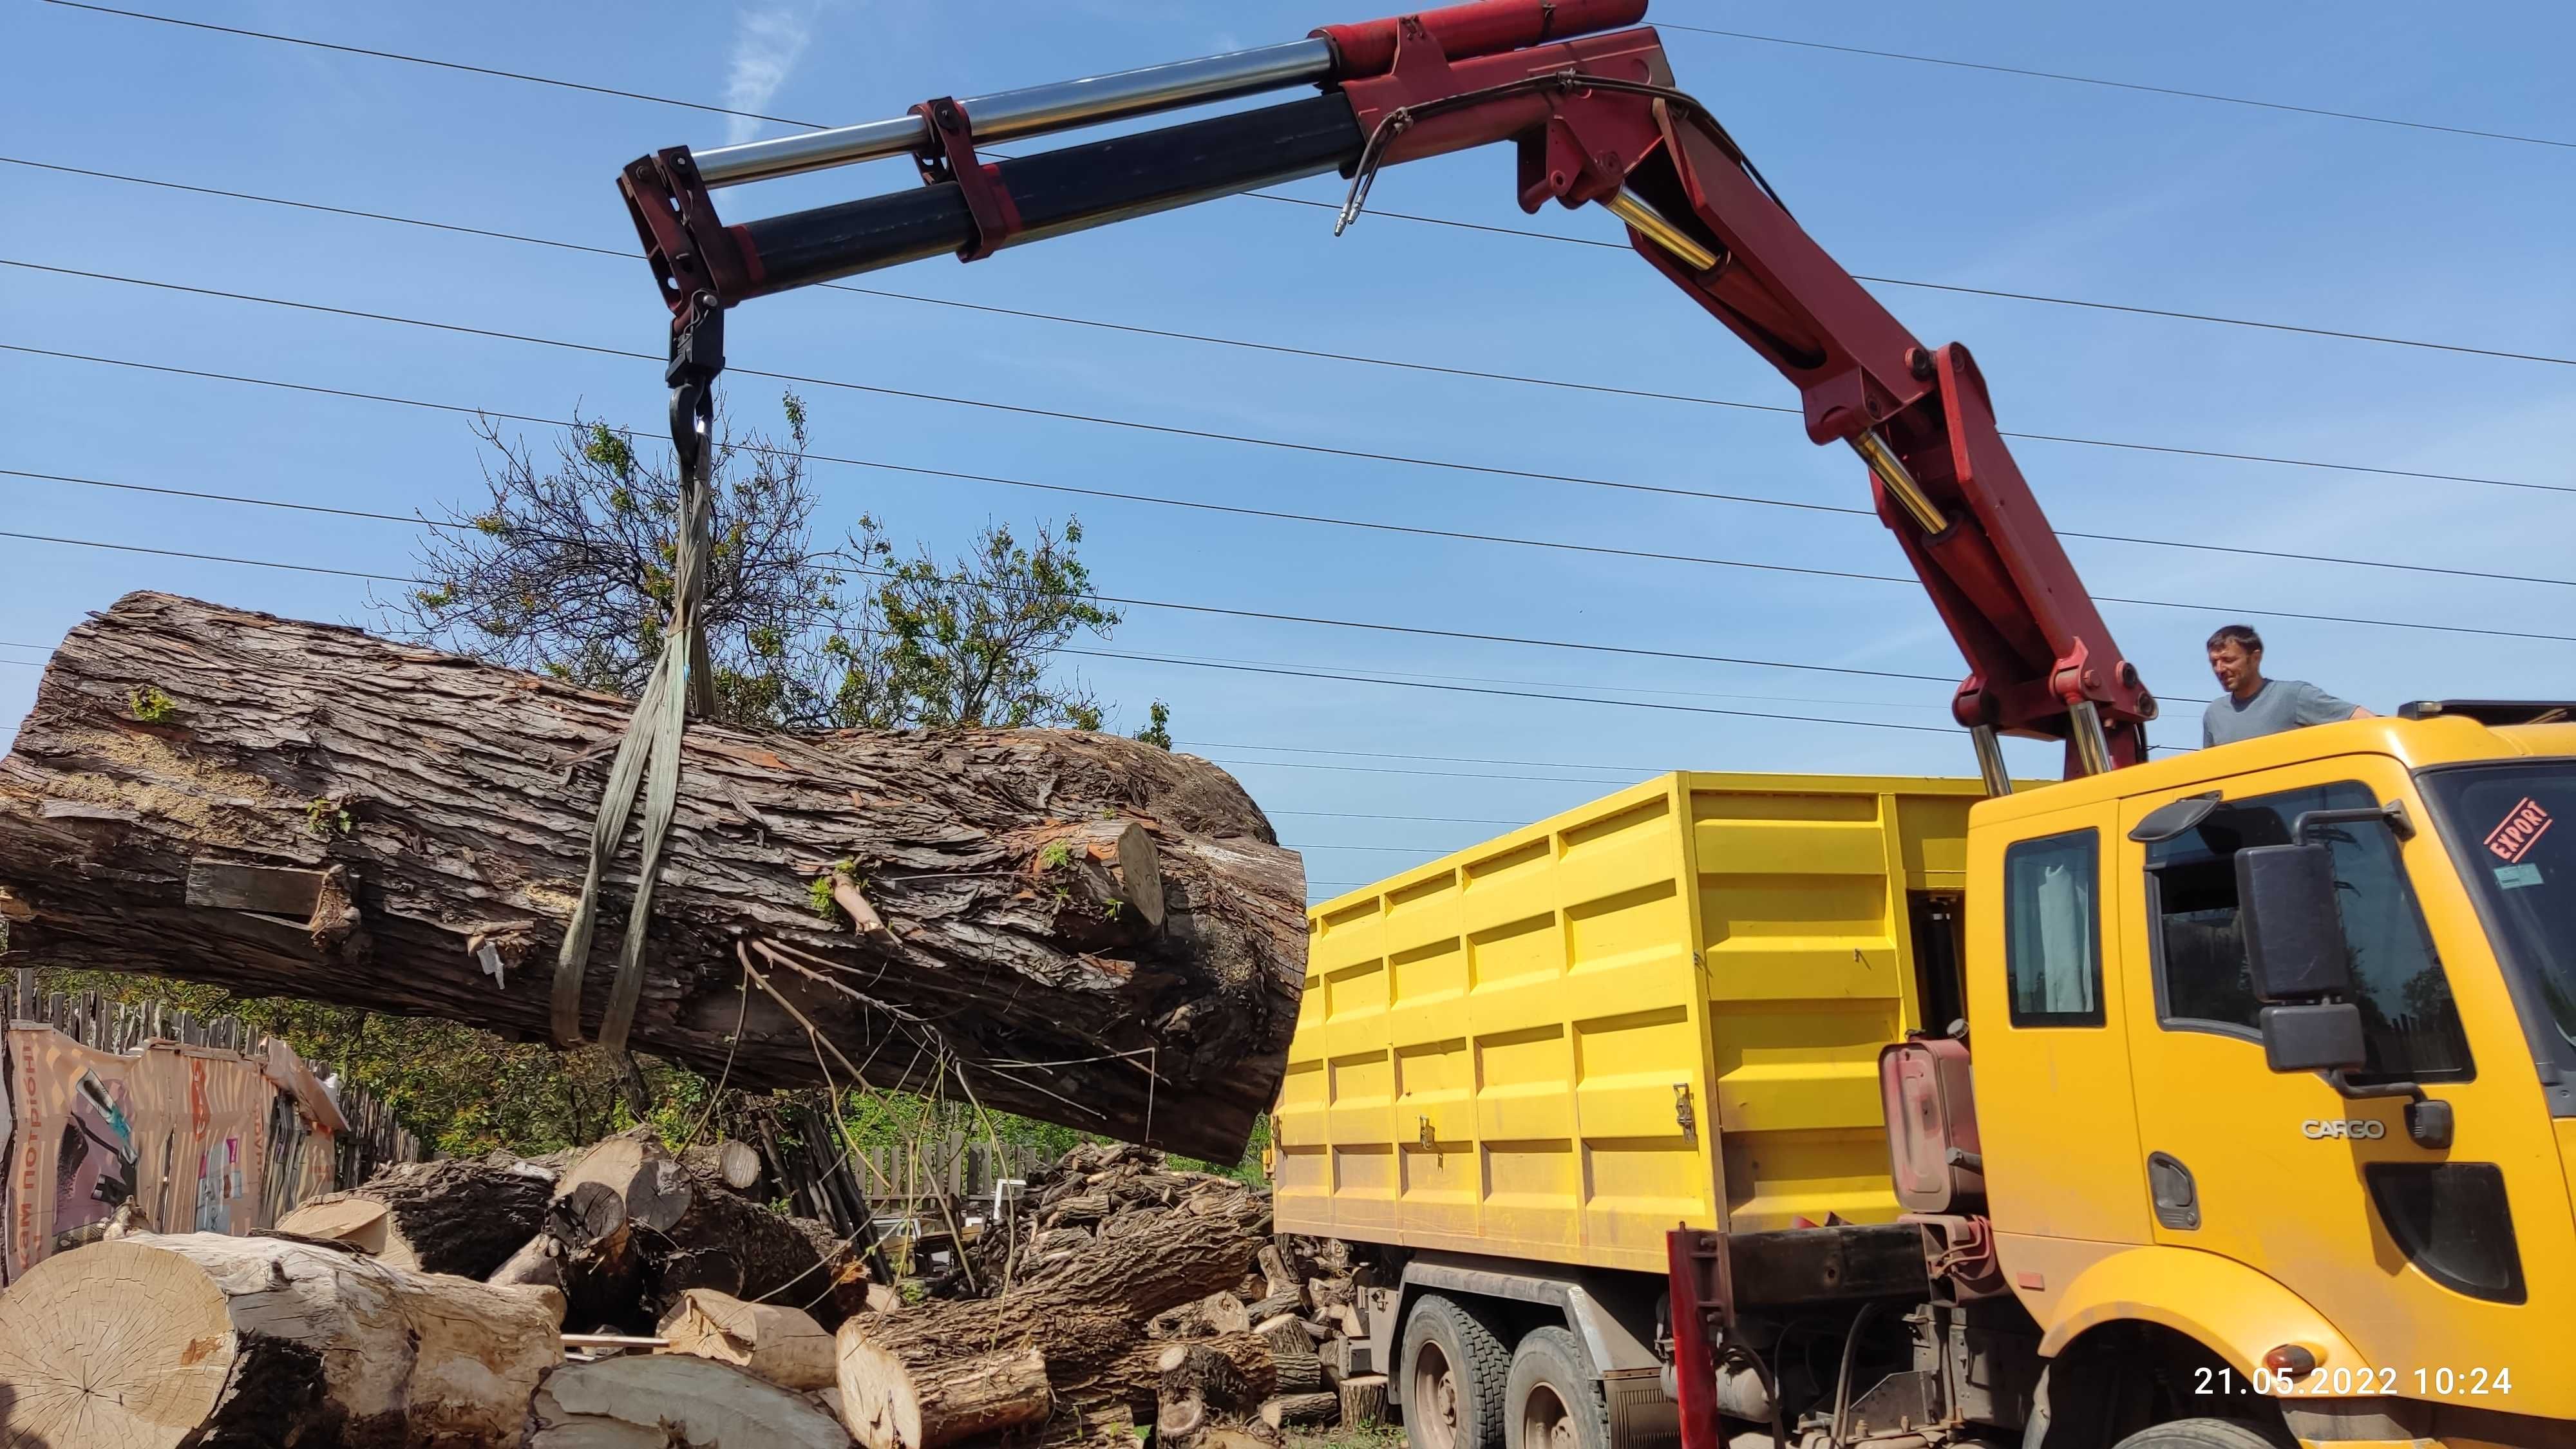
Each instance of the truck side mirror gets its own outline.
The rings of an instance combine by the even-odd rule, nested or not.
[[[2259,1012],[2259,1024],[2268,1067],[2277,1074],[2355,1068],[2367,1063],[2362,1017],[2358,1004],[2347,1002],[2310,1004],[2265,1006]]]
[[[2264,1003],[2304,1003],[2347,994],[2352,986],[2349,955],[2337,906],[2331,851],[2324,843],[2244,847],[2235,853],[2240,921],[2256,997]]]

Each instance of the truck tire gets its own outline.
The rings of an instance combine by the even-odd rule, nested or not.
[[[1403,1416],[1409,1449],[1505,1449],[1504,1408],[1512,1360],[1508,1350],[1484,1321],[1455,1301],[1439,1294],[1426,1294],[1416,1300],[1406,1318],[1402,1340]]]
[[[1513,1356],[1507,1382],[1506,1449],[1610,1449],[1610,1429],[1607,1405],[1587,1353],[1569,1330],[1553,1326],[1534,1329],[1523,1339]]]
[[[2115,1449],[2282,1449],[2279,1440],[2251,1424],[2235,1420],[2202,1417],[2172,1421],[2136,1432],[2119,1441]]]

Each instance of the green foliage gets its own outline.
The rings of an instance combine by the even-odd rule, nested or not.
[[[1168,751],[1172,748],[1172,737],[1169,730],[1170,708],[1164,700],[1156,699],[1150,704],[1148,724],[1134,734],[1133,738]]]
[[[874,653],[863,656],[852,642],[835,700],[835,724],[878,728],[968,726],[1100,728],[1102,709],[1086,689],[1050,678],[1053,655],[1083,633],[1108,638],[1122,616],[1099,603],[1077,549],[1084,536],[1078,520],[1067,520],[1060,534],[1044,526],[1026,543],[1005,526],[989,525],[976,536],[969,551],[944,569],[926,552],[905,559],[877,532],[852,538],[859,571],[880,580],[868,599],[876,633]]]
[[[129,690],[129,710],[132,718],[140,722],[156,724],[166,722],[176,714],[177,706],[174,700],[156,686],[144,685]]]
[[[808,412],[791,392],[779,400],[786,439],[720,429],[711,467],[714,497],[703,609],[720,721],[744,725],[797,728],[897,728],[977,725],[1101,727],[1102,709],[1082,687],[1055,677],[1055,652],[1081,633],[1107,638],[1119,615],[1099,603],[1078,553],[1083,531],[1075,520],[1024,541],[1004,526],[981,529],[965,553],[944,564],[926,550],[900,554],[875,518],[862,513],[837,547],[817,538],[818,497],[807,480]],[[485,421],[487,506],[457,510],[418,546],[422,585],[378,608],[391,632],[577,685],[634,697],[659,654],[676,581],[679,483],[668,462],[638,454],[633,437],[596,420],[578,420],[544,460]]]
[[[1270,1118],[1265,1113],[1256,1119],[1244,1153],[1234,1164],[1220,1164],[1175,1156],[1169,1159],[1171,1165],[1177,1168],[1215,1173],[1252,1186],[1266,1186],[1269,1180],[1263,1164],[1263,1156],[1271,1141]]]
[[[350,812],[338,802],[328,797],[317,797],[308,803],[307,817],[309,830],[316,835],[329,836],[335,827],[339,835],[348,835],[353,829],[354,823]]]
[[[836,876],[849,876],[856,880],[857,867],[855,861],[845,858],[835,862],[831,868],[816,877],[809,885],[809,904],[817,916],[829,920],[838,918],[840,911],[834,889]]]
[[[1042,849],[1037,858],[1037,865],[1041,871],[1048,871],[1064,867],[1070,863],[1071,851],[1067,841],[1057,840],[1050,843]]]

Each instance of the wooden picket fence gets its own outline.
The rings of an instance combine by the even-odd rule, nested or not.
[[[998,1182],[1013,1179],[1025,1180],[1033,1171],[1052,1163],[1057,1155],[1037,1148],[972,1138],[964,1132],[952,1131],[909,1148],[886,1146],[863,1149],[857,1155],[868,1194],[882,1212],[913,1212],[917,1206],[941,1199],[962,1203],[990,1202]]]

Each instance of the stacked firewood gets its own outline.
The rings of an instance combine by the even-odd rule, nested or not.
[[[1251,1443],[1278,1444],[1287,1434],[1376,1426],[1387,1419],[1386,1377],[1372,1370],[1366,1326],[1358,1307],[1365,1270],[1355,1273],[1342,1244],[1284,1236],[1257,1249],[1252,1270],[1236,1287],[1160,1314],[1148,1330],[1166,1345],[1157,1356],[1156,1441],[1167,1449],[1247,1449]]]
[[[566,1324],[585,1331],[647,1335],[694,1289],[795,1304],[829,1328],[868,1306],[868,1284],[858,1251],[822,1222],[775,1213],[752,1194],[764,1175],[758,1156],[739,1143],[723,1142],[675,1155],[640,1127],[572,1153],[532,1160],[500,1155],[397,1166],[355,1189],[308,1202],[279,1220],[279,1233],[347,1243],[391,1266],[557,1290],[566,1298]]]
[[[1019,1210],[967,1245],[986,1296],[906,1301],[821,1225],[775,1213],[753,1197],[759,1166],[719,1147],[675,1155],[641,1131],[550,1159],[458,1159],[393,1168],[356,1190],[307,1204],[260,1237],[134,1234],[52,1257],[0,1299],[0,1421],[49,1443],[155,1446],[254,1439],[566,1449],[677,1443],[700,1449],[938,1449],[970,1442],[1129,1445],[1144,1426],[1168,1449],[1243,1449],[1385,1415],[1385,1378],[1369,1371],[1350,1264],[1311,1240],[1272,1239],[1267,1192],[1218,1175],[1172,1169],[1140,1147],[1087,1145],[1033,1180]]]

